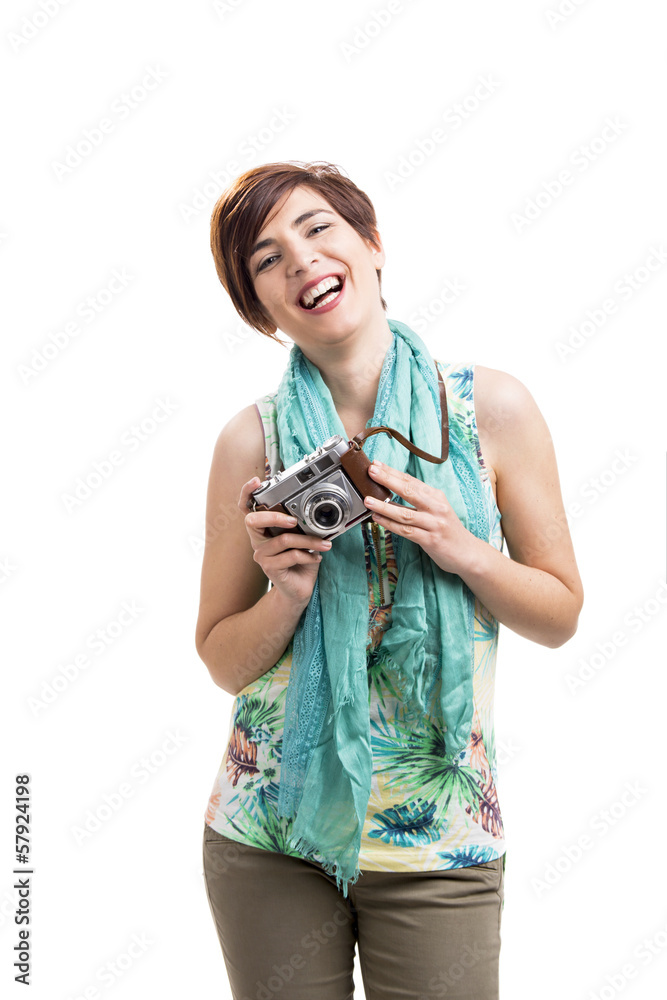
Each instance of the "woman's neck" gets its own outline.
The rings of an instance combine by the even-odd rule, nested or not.
[[[328,345],[326,351],[308,348],[303,353],[316,365],[331,394],[337,412],[356,416],[368,414],[368,419],[374,413],[380,376],[386,354],[393,341],[393,334],[383,313],[380,321],[372,331],[365,330],[363,336],[339,345]]]

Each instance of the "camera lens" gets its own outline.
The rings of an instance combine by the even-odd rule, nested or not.
[[[303,519],[310,530],[315,534],[327,534],[345,526],[351,515],[351,503],[346,491],[340,486],[334,483],[329,482],[312,487],[312,492],[304,494],[303,503]]]
[[[329,499],[325,499],[319,502],[315,501],[311,510],[311,516],[313,521],[318,527],[329,530],[336,527],[340,522],[342,518],[342,510],[338,504]]]

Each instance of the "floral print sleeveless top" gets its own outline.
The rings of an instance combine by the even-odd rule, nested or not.
[[[498,622],[476,599],[473,691],[474,713],[470,742],[454,766],[443,763],[444,735],[437,711],[440,683],[434,687],[432,710],[419,727],[405,721],[399,680],[382,659],[380,642],[383,631],[391,626],[392,602],[398,576],[391,532],[370,521],[359,526],[364,536],[369,598],[368,638],[367,643],[370,725],[373,766],[371,792],[361,839],[359,869],[377,871],[430,871],[481,864],[505,854],[504,831],[496,788],[497,773],[493,711]],[[205,822],[221,835],[255,847],[303,858],[289,844],[292,820],[277,816],[285,701],[291,665],[292,639],[277,663],[238,694],[232,705],[227,741],[205,814]],[[436,363],[445,378],[450,423],[458,420],[479,467],[490,523],[489,543],[501,551],[503,545],[501,518],[480,449],[474,407],[474,365]],[[255,401],[265,435],[265,479],[283,468],[279,454],[274,392]]]

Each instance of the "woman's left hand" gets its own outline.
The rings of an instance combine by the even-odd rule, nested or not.
[[[368,471],[371,478],[410,504],[412,508],[368,496],[363,499],[367,508],[373,511],[373,520],[389,531],[400,535],[419,545],[443,571],[456,573],[469,563],[472,551],[479,540],[462,523],[448,502],[446,495],[440,490],[424,483],[406,472],[401,472],[382,463],[373,462]]]

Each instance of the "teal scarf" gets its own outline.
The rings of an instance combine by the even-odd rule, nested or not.
[[[361,524],[333,539],[332,549],[323,554],[313,592],[293,637],[292,662],[286,700],[278,808],[278,816],[294,818],[290,841],[294,850],[319,862],[347,896],[348,884],[359,878],[358,855],[371,787],[372,766],[367,669],[369,616],[367,571]],[[383,655],[400,679],[403,696],[418,725],[419,713],[426,714],[437,680],[442,679],[439,706],[447,762],[459,763],[470,739],[473,709],[474,596],[458,575],[443,571],[417,544],[396,533],[392,535],[398,570],[390,624],[381,641]],[[441,455],[441,414],[436,366],[424,342],[403,323],[387,320],[394,339],[385,356],[371,426],[389,425],[432,456]],[[276,396],[280,457],[286,470],[337,433],[349,440],[320,371],[294,344]],[[450,459],[438,465],[419,458],[386,433],[375,434],[363,443],[365,454],[443,491],[458,518],[476,536],[488,540],[489,528],[477,463],[454,421],[450,424]],[[411,506],[394,494],[391,502]]]

